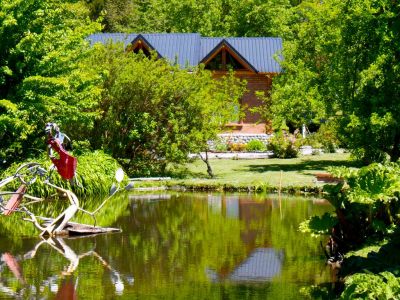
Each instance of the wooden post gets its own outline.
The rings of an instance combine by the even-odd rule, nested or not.
[[[226,63],[226,51],[225,46],[222,46],[222,70],[227,70]]]

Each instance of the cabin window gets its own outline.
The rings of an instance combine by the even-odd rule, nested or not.
[[[219,52],[213,59],[209,61],[205,67],[206,69],[213,70],[224,70],[222,62],[222,52]]]
[[[227,51],[226,54],[226,67],[227,69],[240,70],[245,70],[246,68],[236,59]]]
[[[223,70],[225,71],[230,69],[235,70],[246,70],[247,68],[242,65],[226,48],[227,47],[223,47],[206,65],[205,68],[209,70]]]

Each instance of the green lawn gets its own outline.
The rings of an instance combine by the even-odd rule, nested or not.
[[[244,187],[265,185],[277,188],[282,182],[282,187],[310,187],[321,186],[321,184],[315,182],[315,173],[327,172],[328,167],[335,166],[346,166],[350,167],[355,166],[355,163],[349,159],[349,154],[343,153],[337,153],[333,154],[325,154],[310,156],[303,156],[293,159],[253,159],[249,160],[217,159],[212,159],[211,164],[216,178],[210,179],[207,175],[206,166],[199,158],[192,163],[186,165],[186,169],[180,171],[185,177],[181,180],[174,180],[172,184],[179,184],[187,186],[222,186],[227,185],[237,187]]]

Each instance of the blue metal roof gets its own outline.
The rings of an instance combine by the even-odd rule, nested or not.
[[[214,53],[218,52],[220,48],[224,45],[228,48],[238,56],[242,62],[246,62],[245,63],[250,70],[254,72],[259,72],[258,69],[253,66],[246,58],[242,56],[243,55],[234,48],[226,39],[222,39],[220,43],[215,46],[207,55],[206,57],[202,58],[200,62],[202,62],[206,63],[208,60],[212,55]]]
[[[272,248],[256,248],[251,254],[228,275],[228,276],[224,278],[234,282],[264,282],[273,280],[273,278],[281,274],[284,258],[283,250],[279,250]],[[219,282],[225,277],[221,277],[216,271],[206,268],[206,274],[212,282]]]
[[[252,252],[248,258],[244,261],[230,274],[229,279],[233,281],[268,281],[281,273],[282,266],[283,260],[283,252],[272,248],[257,248]]]
[[[223,39],[224,38],[201,37],[201,48],[200,53],[199,62],[209,55],[212,50],[219,44],[220,44]]]
[[[178,63],[181,67],[192,66],[196,66],[198,63],[198,57],[200,45],[200,34],[194,33],[172,33],[168,34],[141,34],[158,52],[162,57],[166,59],[171,63]]]
[[[245,37],[247,38],[226,38],[226,41],[231,45],[252,65],[260,72],[280,72],[281,68],[278,62],[276,61],[274,56],[280,54],[282,47],[282,39],[280,38],[258,37],[260,38]]]
[[[182,68],[190,66],[196,66],[205,58],[210,55],[217,45],[225,41],[234,50],[248,63],[258,72],[267,73],[271,72],[274,73],[282,72],[279,63],[275,60],[275,56],[281,54],[282,46],[282,38],[276,38],[264,37],[216,38],[202,37],[197,33],[156,33],[152,34],[140,34],[160,55],[171,63],[178,63]],[[139,34],[107,33],[98,33],[87,37],[91,44],[99,42],[104,44],[109,41],[115,42],[122,42],[125,47],[132,43]]]

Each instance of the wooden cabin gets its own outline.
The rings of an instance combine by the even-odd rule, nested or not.
[[[166,33],[144,34],[100,33],[89,36],[88,40],[93,44],[98,42],[105,43],[111,41],[124,43],[127,51],[142,52],[148,56],[152,51],[156,52],[159,58],[163,58],[175,64],[179,64],[183,68],[204,64],[206,69],[212,70],[215,80],[225,75],[232,68],[238,78],[246,80],[248,92],[244,94],[241,100],[241,104],[245,112],[243,119],[227,124],[228,128],[235,132],[242,133],[265,133],[265,120],[261,120],[259,114],[250,112],[250,108],[258,106],[263,102],[256,96],[256,91],[262,91],[268,93],[272,86],[272,78],[282,71],[276,58],[280,55],[282,48],[282,39],[267,37],[242,37],[230,38],[202,37],[196,33]]]

